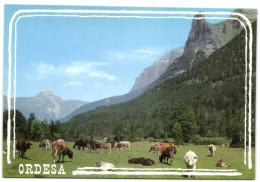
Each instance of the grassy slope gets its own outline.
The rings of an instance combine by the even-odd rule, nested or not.
[[[155,152],[148,153],[148,149],[151,143],[145,142],[137,142],[132,144],[131,150],[117,151],[113,151],[109,156],[108,151],[105,151],[100,155],[99,148],[97,153],[86,154],[86,152],[81,150],[81,151],[76,150],[74,153],[74,157],[71,162],[66,155],[65,160],[63,164],[66,174],[67,175],[43,175],[43,177],[49,177],[54,178],[58,177],[75,178],[137,178],[152,178],[185,179],[181,176],[128,176],[106,175],[93,175],[89,176],[83,175],[73,176],[71,172],[75,170],[79,167],[94,167],[96,161],[100,160],[103,161],[112,162],[117,167],[142,168],[181,168],[185,169],[186,167],[183,161],[183,157],[188,150],[194,151],[198,156],[199,160],[197,164],[197,169],[221,169],[214,166],[218,160],[222,158],[229,167],[228,169],[237,169],[237,172],[242,172],[241,176],[230,177],[222,176],[197,176],[196,179],[254,179],[255,163],[254,165],[255,157],[255,149],[252,150],[253,154],[252,156],[253,160],[253,167],[250,171],[243,163],[243,150],[240,148],[224,148],[225,152],[221,152],[221,146],[216,146],[218,147],[214,158],[208,157],[205,146],[199,145],[186,145],[178,149],[177,156],[174,160],[172,166],[165,164],[159,163],[158,156]],[[6,154],[3,155],[3,177],[35,177],[34,174],[30,175],[20,175],[18,171],[18,167],[20,163],[27,164],[51,164],[52,160],[52,151],[45,151],[38,148],[38,142],[33,142],[32,148],[26,152],[26,156],[30,159],[22,159],[16,155],[16,158],[9,166],[6,161]],[[144,157],[152,159],[155,161],[155,166],[144,166],[137,164],[128,164],[127,160],[134,157]],[[68,145],[72,150],[73,143],[69,141]],[[57,164],[57,169],[59,169],[60,164]],[[6,147],[6,141],[4,141],[4,147]]]

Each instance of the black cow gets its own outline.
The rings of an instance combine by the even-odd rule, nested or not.
[[[19,152],[21,157],[25,158],[25,156],[24,156],[27,149],[30,149],[32,144],[29,142],[24,141],[26,140],[18,140],[16,146],[16,148]]]
[[[168,165],[168,160],[170,157],[171,166],[172,164],[173,158],[174,158],[177,152],[176,147],[173,146],[169,147],[168,147],[164,150],[159,158],[159,159],[162,164],[163,160],[165,164],[165,160],[167,157],[167,163]]]
[[[85,145],[86,147],[84,140],[80,139],[77,139],[74,144],[73,147],[74,150],[77,145],[78,149],[79,151],[81,147],[82,147],[84,151]]]

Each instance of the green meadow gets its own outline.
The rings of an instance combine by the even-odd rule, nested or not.
[[[55,178],[145,178],[168,179],[188,179],[187,177],[176,175],[162,175],[158,176],[148,175],[142,175],[138,176],[134,175],[124,175],[126,176],[118,175],[72,175],[72,171],[76,171],[78,167],[95,167],[95,164],[98,160],[113,163],[116,168],[178,168],[187,169],[183,158],[188,149],[193,151],[198,155],[197,169],[224,169],[223,168],[216,167],[216,162],[221,158],[229,167],[225,169],[238,169],[235,171],[243,174],[239,176],[195,176],[195,179],[255,179],[255,149],[252,147],[252,154],[253,168],[249,169],[244,163],[244,151],[240,148],[223,148],[218,146],[214,157],[210,157],[205,145],[184,145],[177,149],[177,155],[173,161],[173,165],[164,164],[160,163],[158,154],[153,152],[149,153],[148,150],[152,142],[137,142],[131,143],[131,148],[129,151],[126,147],[124,151],[116,150],[112,150],[111,154],[108,154],[108,150],[104,150],[102,155],[99,148],[96,153],[88,153],[84,150],[74,150],[73,160],[70,160],[66,155],[64,163],[57,163],[56,170],[60,170],[60,165],[62,164],[66,173],[65,175],[57,174],[53,175],[49,174],[19,174],[19,164],[52,164],[53,159],[52,154],[52,150],[43,150],[38,147],[39,142],[33,142],[31,149],[27,150],[25,155],[28,159],[20,158],[17,152],[15,161],[11,156],[12,163],[7,165],[6,154],[3,154],[3,177],[32,177]],[[142,157],[149,158],[155,161],[155,166],[144,166],[140,164],[128,164],[128,159],[138,157]],[[68,147],[73,151],[73,142],[67,142]],[[6,148],[6,141],[3,141],[4,148]]]

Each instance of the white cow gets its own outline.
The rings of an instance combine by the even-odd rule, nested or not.
[[[121,141],[117,144],[121,144],[120,145],[128,147],[129,151],[130,149],[130,145],[131,145],[130,141]]]
[[[184,157],[184,161],[186,165],[188,170],[186,171],[189,172],[194,171],[196,168],[196,164],[198,160],[198,159],[197,155],[192,151],[189,150],[185,155]],[[191,170],[192,169],[194,170]]]
[[[213,157],[214,157],[214,152],[215,154],[216,149],[215,145],[212,144],[208,146],[208,152],[210,152],[210,156]]]
[[[96,166],[101,168],[101,169],[106,171],[109,170],[114,170],[112,169],[116,167],[111,163],[101,161],[97,161],[96,164]]]
[[[51,141],[48,139],[43,139],[41,143],[40,142],[39,147],[41,147],[41,148],[46,150],[50,150],[50,145]]]

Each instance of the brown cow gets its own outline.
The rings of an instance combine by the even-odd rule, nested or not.
[[[86,152],[91,152],[91,149],[96,152],[96,149],[99,148],[100,148],[100,143],[99,143],[95,141],[89,140],[91,141],[86,140],[85,143],[86,148]]]
[[[158,155],[161,151],[162,152],[168,147],[175,146],[172,144],[163,144],[158,147],[154,149],[158,151]]]
[[[59,154],[59,158],[57,162],[58,163],[61,157],[62,154],[62,162],[64,162],[64,156],[67,155],[68,155],[68,156],[71,160],[73,157],[73,152],[71,151],[70,150],[67,146],[65,142],[58,141],[54,141],[52,145],[53,151],[52,155],[54,160],[53,161],[54,165],[55,164],[56,158]]]
[[[16,146],[16,148],[19,152],[21,157],[25,158],[25,156],[24,155],[27,149],[31,149],[30,148],[32,144],[29,142],[24,141],[26,140],[18,140]]]
[[[163,160],[165,164],[165,160],[167,157],[167,163],[168,165],[168,160],[170,157],[170,162],[172,166],[172,163],[174,157],[175,157],[177,152],[176,147],[172,146],[170,147],[168,147],[164,150],[159,158],[159,159],[162,164]]]
[[[109,155],[111,152],[111,147],[112,147],[111,143],[105,143],[100,145],[101,153],[103,152],[103,149],[109,149]]]
[[[221,158],[216,164],[216,167],[222,167],[227,168],[228,167]]]
[[[148,166],[155,165],[154,161],[150,159],[146,158],[148,159],[146,159],[142,157],[140,158],[133,158],[128,160],[128,163],[133,164],[140,164]]]
[[[118,143],[115,141],[111,141],[113,142],[109,142],[111,143],[111,147],[114,149],[117,148]]]

